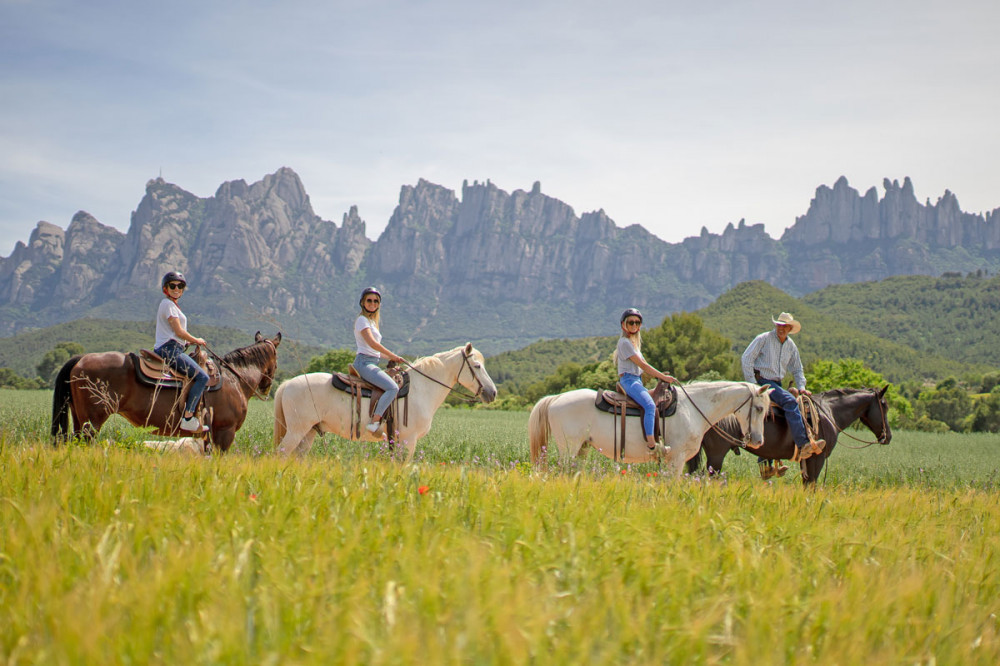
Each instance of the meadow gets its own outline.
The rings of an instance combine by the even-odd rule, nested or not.
[[[443,408],[410,465],[392,461],[389,451],[325,436],[306,458],[289,460],[272,455],[270,404],[256,401],[230,455],[206,457],[151,452],[140,444],[148,436],[118,420],[105,427],[96,445],[53,448],[47,443],[51,393],[0,391],[0,660],[6,663],[331,663],[398,664],[647,663],[1000,664],[1000,436],[895,432],[891,445],[836,450],[817,489],[804,491],[795,475],[762,483],[751,456],[727,457],[724,477],[664,479],[654,464],[622,466],[596,455],[538,470],[527,462],[526,413]]]

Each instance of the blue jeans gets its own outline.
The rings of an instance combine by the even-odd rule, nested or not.
[[[779,382],[765,379],[761,379],[758,384],[764,386],[769,386],[773,388],[770,394],[771,401],[776,404],[783,410],[796,445],[801,446],[808,442],[808,435],[795,397],[781,386]]]
[[[377,403],[373,414],[381,419],[391,403],[395,398],[399,389],[395,381],[384,371],[379,368],[378,364],[379,358],[364,354],[358,354],[352,364],[364,380],[384,390]]]
[[[618,382],[626,392],[626,394],[642,407],[643,415],[642,423],[645,437],[652,436],[655,431],[655,404],[647,389],[643,386],[642,381],[640,376],[629,373],[623,373],[619,378]]]
[[[173,338],[154,350],[154,352],[163,358],[169,367],[186,376],[193,379],[188,394],[185,407],[185,413],[194,413],[198,403],[209,381],[209,377],[191,357],[184,353],[184,346]]]

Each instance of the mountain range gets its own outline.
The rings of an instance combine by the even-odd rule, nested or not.
[[[916,201],[911,181],[885,181],[882,199],[873,186],[862,195],[842,177],[831,187],[819,186],[807,212],[777,240],[767,235],[762,224],[729,224],[721,234],[702,232],[679,243],[667,243],[636,224],[621,228],[601,210],[577,215],[568,204],[543,194],[537,181],[530,190],[503,191],[490,182],[463,183],[461,194],[422,179],[401,189],[398,205],[379,239],[371,242],[355,206],[345,213],[339,225],[316,216],[300,178],[286,167],[250,185],[241,180],[223,183],[212,197],[200,198],[160,178],[150,180],[125,234],[80,210],[65,229],[43,221],[0,264],[0,336],[84,317],[151,321],[159,297],[159,276],[171,269],[184,271],[190,284],[182,304],[195,332],[198,323],[252,330],[267,328],[315,345],[352,346],[351,326],[361,288],[375,284],[384,294],[383,330],[393,347],[411,353],[435,352],[471,339],[490,355],[541,339],[615,334],[621,309],[636,306],[653,322],[672,312],[698,310],[738,283],[761,279],[797,297],[833,284],[876,280],[903,274],[939,275],[947,271],[990,273],[1000,268],[1000,208],[981,215],[963,212],[949,190],[934,203]]]

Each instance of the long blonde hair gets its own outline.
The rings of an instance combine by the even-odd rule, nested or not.
[[[635,333],[631,334],[623,332],[620,337],[627,337],[632,343],[636,352],[641,354],[642,339],[641,336],[641,329],[637,329]],[[618,348],[616,347],[612,357],[614,365],[617,365],[618,359]]]
[[[365,311],[363,305],[361,309],[360,316],[366,317],[369,321],[373,322],[375,327],[380,331],[380,315],[381,309],[379,308],[374,314],[370,314]]]

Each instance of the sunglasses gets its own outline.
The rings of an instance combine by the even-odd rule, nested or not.
[[[367,298],[363,301],[366,303],[372,303],[376,304],[380,303],[380,300],[375,298]]]
[[[184,290],[186,286],[184,283],[171,282],[165,286],[169,289],[175,289]]]
[[[632,320],[626,320],[624,325],[628,326],[641,325],[641,320],[631,319]]]

